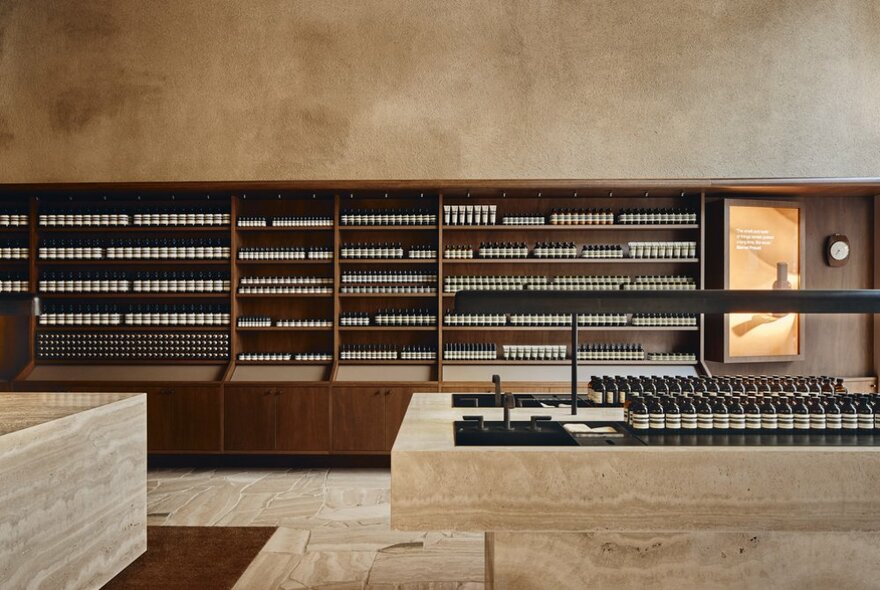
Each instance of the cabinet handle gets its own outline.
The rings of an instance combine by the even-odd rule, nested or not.
[[[391,394],[391,390],[389,389],[390,390],[386,390],[384,395],[388,396],[389,395]]]

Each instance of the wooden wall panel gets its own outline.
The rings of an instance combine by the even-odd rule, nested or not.
[[[804,248],[806,275],[805,287],[809,289],[855,289],[874,288],[874,203],[871,197],[827,199],[813,197],[803,198],[806,227]],[[726,364],[715,362],[706,363],[713,374],[823,374],[845,376],[867,376],[875,374],[873,352],[873,317],[868,315],[811,315],[806,323],[804,337],[805,360],[786,363],[746,363]],[[825,264],[824,250],[826,237],[834,233],[846,234],[850,238],[852,250],[850,261],[845,267],[833,268]],[[722,230],[715,219],[708,219],[707,235],[717,237]],[[708,253],[707,267],[721,264],[715,251]],[[713,344],[714,334],[707,330],[707,347]],[[707,276],[718,276],[707,269]]]

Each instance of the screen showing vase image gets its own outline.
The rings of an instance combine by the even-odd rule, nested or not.
[[[796,207],[777,207],[730,205],[728,211],[728,289],[801,289],[800,247],[801,210]],[[749,313],[745,314],[728,314],[728,354],[731,358],[754,357],[786,357],[798,355],[800,351],[800,317],[796,314]]]

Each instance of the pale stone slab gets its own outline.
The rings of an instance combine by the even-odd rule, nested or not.
[[[25,394],[0,394],[0,515],[0,588],[70,588],[99,588],[146,551],[146,394],[29,393]]]
[[[487,560],[487,570],[494,569],[494,590],[526,590],[552,588],[556,590],[582,590],[586,583],[592,590],[678,590],[696,588],[703,590],[823,590],[834,588],[853,590],[876,590],[880,572],[877,547],[880,543],[880,533],[794,532],[723,533],[703,532],[674,534],[626,533],[533,533],[503,532],[494,534],[494,552],[491,560]]]
[[[508,530],[609,531],[645,532],[701,530],[754,532],[771,530],[880,531],[880,448],[828,447],[455,447],[451,423],[462,413],[450,408],[450,395],[415,394],[392,452],[391,526],[396,529],[489,531]],[[529,411],[517,410],[519,419],[528,419]],[[570,420],[572,416],[556,414],[555,419]]]

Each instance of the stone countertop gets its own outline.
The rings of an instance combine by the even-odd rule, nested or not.
[[[114,402],[143,395],[138,393],[0,393],[0,436],[23,430]]]
[[[655,532],[660,531],[851,530],[880,531],[880,447],[652,447],[640,446],[600,447],[455,447],[452,423],[465,414],[483,414],[487,420],[501,420],[501,408],[451,408],[451,394],[415,394],[392,451],[392,527],[407,530],[446,530],[483,531],[524,530]],[[622,419],[621,409],[589,409],[573,418],[568,409],[512,409],[512,420],[528,420],[532,414],[548,414],[561,421],[615,419]]]

